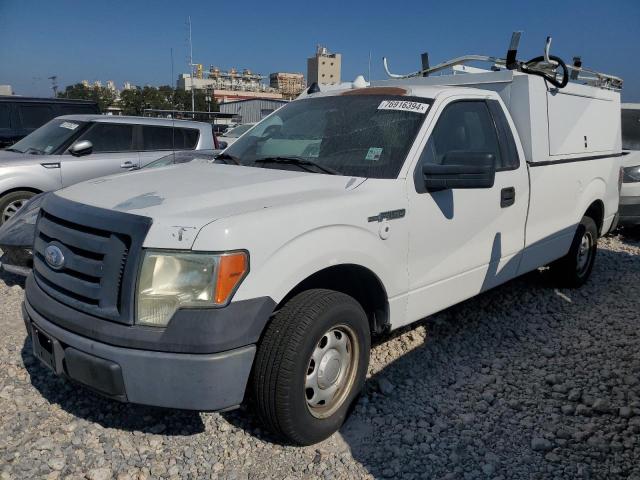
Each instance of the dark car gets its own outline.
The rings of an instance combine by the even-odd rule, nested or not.
[[[13,96],[0,96],[0,148],[9,146],[26,136],[55,117],[73,114],[96,114],[100,113],[98,105],[95,101],[64,99],[56,99]]]
[[[23,276],[28,275],[33,265],[33,259],[32,246],[34,242],[35,225],[43,199],[50,193],[41,193],[31,198],[6,222],[0,226],[0,250],[2,254],[0,258],[0,269],[12,273]],[[157,168],[194,161],[213,161],[220,150],[200,150],[198,151],[179,151],[160,158],[146,165],[143,169]]]

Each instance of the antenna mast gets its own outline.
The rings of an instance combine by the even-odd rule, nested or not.
[[[191,104],[192,102],[191,109],[193,111],[195,111],[195,101],[194,78],[194,68],[193,59],[192,40],[192,36],[191,19],[188,15],[188,25],[189,35],[188,39],[189,43],[189,65],[191,73]]]

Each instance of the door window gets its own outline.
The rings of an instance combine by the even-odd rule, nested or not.
[[[54,117],[51,107],[44,105],[20,105],[20,113],[22,121],[22,127],[26,129],[35,129],[45,124]]]
[[[81,140],[88,140],[93,143],[93,153],[110,152],[125,152],[133,150],[133,125],[109,123],[96,123],[82,136]]]
[[[160,150],[187,149],[193,149],[196,147],[199,135],[198,130],[194,129],[177,128],[156,126],[142,126],[143,144],[143,150],[148,151]]]
[[[452,104],[445,108],[434,129],[421,156],[420,165],[425,163],[442,164],[446,154],[453,152],[464,152],[491,153],[496,157],[496,167],[501,166],[500,151],[495,126],[485,103],[476,101],[461,101]]]
[[[0,129],[7,129],[11,128],[10,115],[10,104],[6,103],[0,103]]]

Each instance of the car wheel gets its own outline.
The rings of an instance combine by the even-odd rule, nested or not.
[[[0,225],[1,225],[11,218],[24,204],[28,200],[36,194],[29,191],[14,191],[0,198]]]
[[[570,249],[566,256],[556,261],[550,266],[552,271],[562,286],[571,287],[578,287],[584,284],[591,274],[597,253],[598,231],[595,221],[590,217],[584,216],[578,226]]]
[[[330,290],[312,289],[301,293],[293,298],[277,313],[268,326],[258,349],[253,372],[253,389],[255,405],[262,421],[270,430],[295,444],[308,445],[321,441],[338,430],[346,418],[352,403],[363,387],[368,366],[370,346],[370,333],[368,319],[360,304],[350,296]]]

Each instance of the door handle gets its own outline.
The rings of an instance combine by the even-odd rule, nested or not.
[[[124,169],[127,168],[134,168],[135,165],[130,161],[126,161],[122,163],[120,167]]]
[[[47,169],[53,169],[60,168],[60,162],[45,162],[40,165]]]
[[[501,190],[501,203],[500,201],[501,208],[505,208],[510,206],[515,203],[515,187],[508,187]]]

